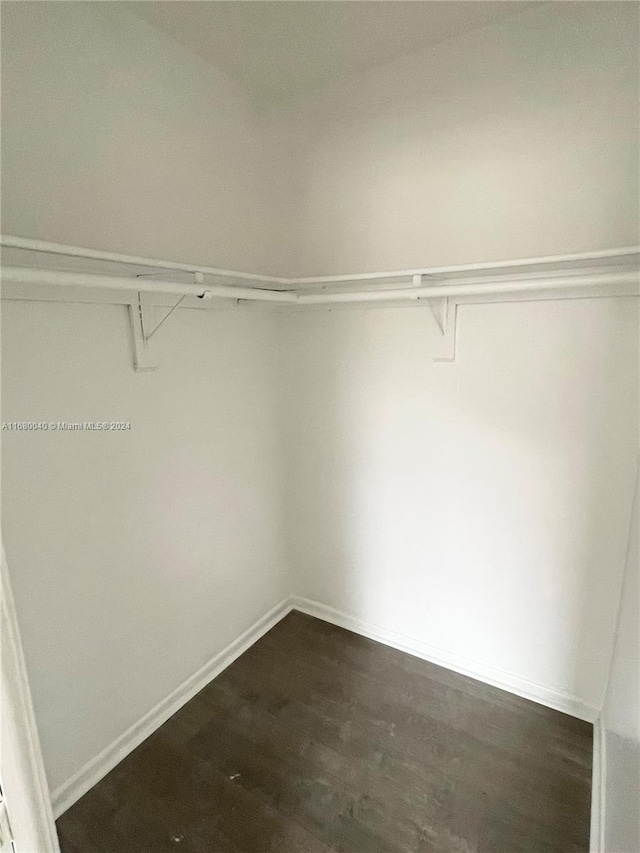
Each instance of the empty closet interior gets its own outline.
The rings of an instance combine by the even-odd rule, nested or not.
[[[494,853],[640,850],[640,636],[638,624],[639,274],[639,13],[637,2],[271,2],[2,2],[2,536],[37,731],[31,739],[32,786],[44,786],[37,806],[12,804],[12,769],[1,771],[16,849],[72,853],[183,851],[190,853]]]

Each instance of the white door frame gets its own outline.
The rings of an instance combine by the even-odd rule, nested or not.
[[[0,722],[0,766],[5,799],[16,853],[60,853],[48,786],[45,773],[20,636],[5,554],[2,546],[0,585],[0,645],[1,667]]]

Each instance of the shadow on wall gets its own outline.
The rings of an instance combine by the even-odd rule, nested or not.
[[[300,594],[406,637],[408,644],[432,650],[481,673],[491,671],[574,705],[588,714],[601,706],[610,657],[628,532],[637,428],[637,317],[632,299],[584,300],[465,306],[460,309],[459,350],[456,364],[433,364],[433,325],[428,311],[402,309],[354,310],[308,315],[289,329],[301,351],[289,435],[293,450],[288,488],[291,562],[301,570]]]

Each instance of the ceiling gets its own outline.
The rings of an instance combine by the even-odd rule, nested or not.
[[[257,102],[271,104],[320,86],[334,79],[365,70],[523,11],[533,4],[522,0],[504,1],[462,0],[312,0],[293,2],[281,0],[164,0],[160,2],[128,2],[127,7],[239,82]]]

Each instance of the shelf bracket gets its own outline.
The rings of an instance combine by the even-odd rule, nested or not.
[[[134,362],[134,369],[138,372],[155,371],[159,365],[157,350],[151,340],[154,335],[185,299],[186,294],[180,297],[159,322],[154,323],[155,310],[151,293],[137,291],[135,303],[129,305],[129,313],[132,337]],[[205,276],[199,272],[194,272],[195,284],[202,284]],[[142,274],[136,277],[145,278],[158,273]],[[209,298],[211,294],[206,291],[201,298]]]
[[[185,295],[182,295],[178,300],[169,310],[165,315],[155,326],[152,331],[148,332],[145,336],[145,342],[148,346],[149,341],[153,335],[155,335],[158,330],[171,315],[179,306],[185,298]]]
[[[137,292],[135,301],[128,306],[132,340],[134,368],[136,372],[145,372],[157,370],[159,364],[157,353],[153,344],[149,339],[153,323],[153,306],[149,294],[145,292]]]
[[[453,297],[444,296],[428,298],[428,302],[431,313],[439,334],[437,354],[433,358],[433,362],[454,362],[456,357],[457,317],[458,302]],[[423,275],[413,275],[413,285],[419,288],[423,283],[424,279]]]

